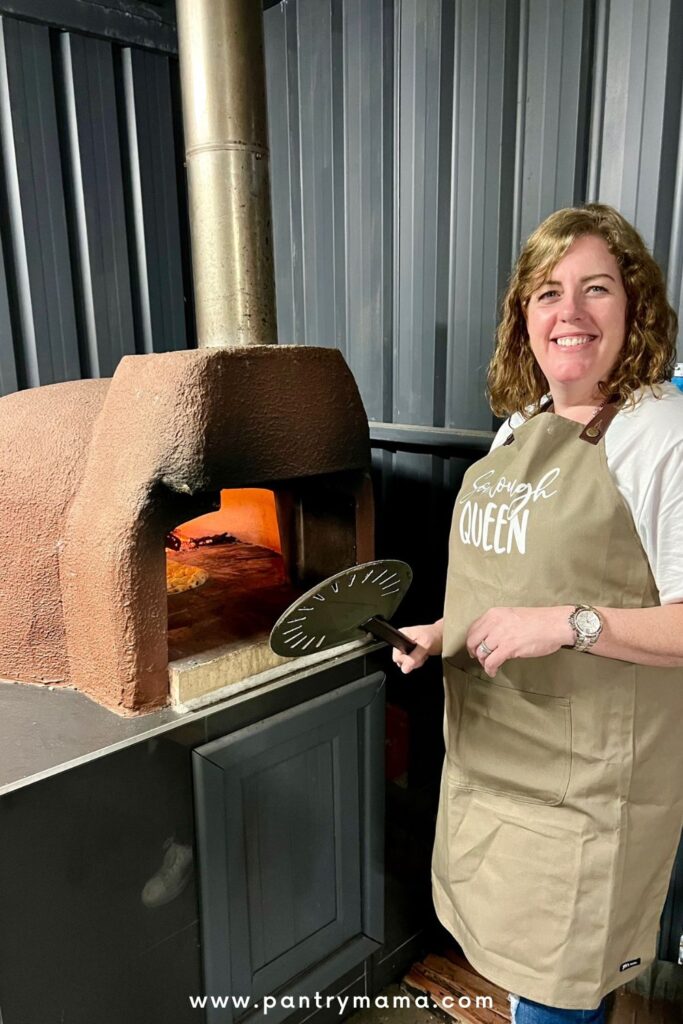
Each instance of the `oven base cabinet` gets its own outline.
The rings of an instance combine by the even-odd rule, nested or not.
[[[275,1023],[302,1006],[316,1007],[315,996],[378,949],[383,940],[384,674],[378,672],[199,747],[193,753],[205,994],[228,997],[225,1008],[206,1007],[207,1024],[262,1017],[264,997],[271,997],[267,1018]],[[240,1008],[231,1000],[242,999]]]

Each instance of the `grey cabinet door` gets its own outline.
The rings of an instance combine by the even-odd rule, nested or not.
[[[229,997],[221,1009],[207,1005],[207,1021],[226,1021],[260,1014],[264,995],[287,995],[291,999],[269,1010],[268,1020],[277,1021],[292,1011],[291,997],[313,996],[370,954],[381,943],[383,922],[382,883],[384,675],[376,673],[200,747],[194,753],[194,763],[205,985],[208,996]],[[241,1008],[231,1001],[235,996],[243,1000]]]

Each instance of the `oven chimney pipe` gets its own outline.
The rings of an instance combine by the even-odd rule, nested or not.
[[[265,72],[261,0],[176,0],[196,315],[198,347],[230,347],[277,343],[265,86]]]

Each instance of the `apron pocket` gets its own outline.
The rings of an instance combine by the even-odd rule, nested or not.
[[[458,784],[473,790],[503,794],[519,800],[555,805],[562,803],[568,787],[571,765],[571,705],[569,699],[520,690],[483,680],[466,673],[445,662],[446,685],[460,691],[456,700],[451,692],[449,703],[452,708],[459,708],[458,721],[448,755],[452,778]]]
[[[472,796],[461,822],[450,842],[449,865],[450,896],[461,920],[480,948],[538,972],[560,970],[572,929],[578,884],[580,857],[576,834],[535,818],[531,812],[523,818],[501,812]]]

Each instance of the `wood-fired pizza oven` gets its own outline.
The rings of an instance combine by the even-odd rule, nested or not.
[[[368,424],[355,383],[339,351],[323,348],[266,345],[241,348],[217,348],[124,357],[111,380],[75,381],[22,392],[0,399],[0,480],[5,530],[0,587],[0,677],[26,683],[73,686],[120,714],[138,714],[169,702],[169,667],[181,700],[280,664],[267,647],[267,632],[291,599],[314,581],[373,555]],[[180,594],[167,594],[167,560],[201,569],[208,577],[202,585]]]

